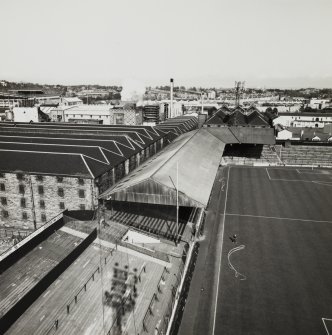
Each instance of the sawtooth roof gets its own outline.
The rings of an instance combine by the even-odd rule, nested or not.
[[[84,155],[80,154],[51,153],[26,151],[8,150],[0,149],[1,160],[0,161],[0,171],[4,172],[17,173],[22,172],[32,174],[41,174],[61,176],[74,176],[86,178],[94,178],[98,176],[109,169],[108,165],[92,159]]]

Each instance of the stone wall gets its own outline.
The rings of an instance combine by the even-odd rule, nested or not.
[[[40,176],[24,174],[23,175],[12,173],[6,173],[1,175],[0,180],[0,184],[4,184],[5,190],[0,192],[0,225],[29,229],[36,229],[65,209],[74,210],[84,209],[91,210],[97,205],[97,201],[98,191],[92,179],[82,179],[70,177],[63,177],[63,180],[58,180],[56,176]]]
[[[0,174],[0,183],[4,185],[5,190],[1,190],[1,184],[0,187],[0,226],[30,229],[36,229],[65,209],[72,210],[93,210],[98,204],[98,194],[105,191],[164,147],[165,142],[161,139],[147,147],[141,151],[117,166],[111,169],[100,177],[96,182],[92,179],[84,179],[69,177],[63,177],[62,181],[55,176],[44,175],[42,176],[24,174],[21,176],[15,173],[4,173]],[[84,196],[79,194],[80,190],[84,192]]]

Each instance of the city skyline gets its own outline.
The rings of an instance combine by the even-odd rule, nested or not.
[[[0,73],[3,80],[69,85],[80,84],[120,85],[129,80],[134,80],[146,86],[167,84],[170,77],[174,77],[177,86],[233,87],[235,80],[245,80],[248,87],[273,88],[332,87],[332,47],[328,44],[329,33],[332,29],[332,24],[329,17],[332,12],[332,3],[327,0],[292,0],[208,1],[156,1],[144,0],[139,2],[127,1],[118,2],[101,0],[95,1],[42,1],[34,0],[27,2],[15,1],[2,1],[3,23],[7,31],[3,38],[4,51],[0,57]]]

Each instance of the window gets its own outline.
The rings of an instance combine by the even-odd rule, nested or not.
[[[124,124],[124,114],[122,113],[117,113],[119,114],[114,114],[115,119],[115,123],[116,125],[120,125]]]
[[[78,184],[80,185],[84,185],[84,179],[80,178],[78,178]]]
[[[1,197],[1,204],[4,206],[8,205],[7,204],[7,198],[3,197]]]
[[[47,214],[43,213],[41,215],[41,220],[42,222],[46,222],[46,215]]]
[[[44,193],[44,187],[40,185],[39,187],[38,185],[38,193],[41,195],[45,194]]]
[[[45,201],[44,200],[40,200],[39,204],[40,202],[40,208],[44,209],[45,207]]]
[[[63,188],[58,188],[58,194],[60,197],[64,197],[64,192]]]
[[[64,202],[60,202],[59,205],[60,210],[61,209],[65,209],[65,205]]]
[[[0,178],[4,178],[5,176],[5,174],[4,173],[0,173]]]
[[[57,182],[60,183],[64,182],[63,181],[63,177],[57,176],[56,179],[57,177]]]
[[[79,206],[80,210],[85,210],[85,204],[80,204]]]
[[[26,212],[22,212],[22,218],[23,220],[27,220],[28,218],[28,216]]]
[[[23,180],[24,175],[21,173],[17,173],[16,175],[18,180]]]
[[[26,208],[26,199],[25,198],[21,198],[20,203],[22,208]]]
[[[25,192],[25,186],[21,184],[19,186],[19,192],[20,194],[24,194]]]
[[[42,182],[43,180],[43,176],[39,175],[37,175],[36,178],[37,181]]]
[[[4,218],[8,218],[9,216],[9,214],[7,210],[2,210],[2,217]]]
[[[0,191],[5,191],[5,184],[4,183],[0,183]]]
[[[83,190],[79,190],[79,192],[78,193],[80,198],[85,198],[85,191]]]

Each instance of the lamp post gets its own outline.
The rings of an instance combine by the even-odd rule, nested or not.
[[[179,197],[178,190],[178,163],[177,161],[176,169],[176,173],[177,177],[176,186],[175,185],[170,175],[169,177],[173,185],[175,190],[176,190],[176,233],[175,242],[177,246],[177,242],[179,233],[179,202],[178,195]]]
[[[178,190],[178,161],[177,164],[177,178],[176,195],[176,207],[177,211],[176,216],[176,230],[177,228],[176,235],[176,243],[177,243],[179,235],[179,207]]]

